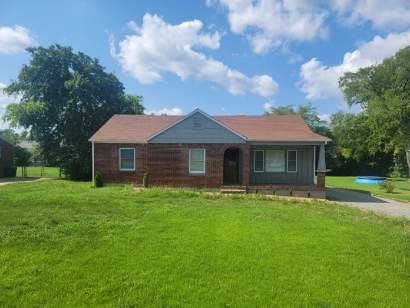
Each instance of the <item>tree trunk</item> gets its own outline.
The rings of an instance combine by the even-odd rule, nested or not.
[[[407,164],[409,171],[409,180],[410,178],[410,144],[409,142],[406,146],[406,158]]]

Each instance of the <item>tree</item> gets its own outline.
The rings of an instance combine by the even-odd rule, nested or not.
[[[330,128],[333,136],[334,150],[334,155],[331,161],[331,169],[334,174],[344,175],[367,174],[379,173],[384,174],[388,173],[391,165],[393,163],[392,154],[379,151],[373,153],[369,151],[369,128],[367,122],[367,117],[365,113],[356,114],[352,113],[337,112],[331,116]]]
[[[363,110],[362,113],[366,115],[366,124],[369,128],[368,137],[369,140],[368,145],[369,149],[373,154],[381,150],[385,153],[392,152],[396,156],[400,156],[400,153],[405,153],[410,177],[410,45],[400,51],[394,56],[383,61],[381,64],[362,69],[354,73],[347,73],[340,79],[339,83],[348,105],[359,104]]]
[[[121,82],[112,74],[106,72],[97,59],[93,59],[81,52],[76,53],[69,47],[63,47],[59,45],[53,45],[48,48],[39,47],[27,49],[32,58],[28,65],[24,65],[19,74],[17,80],[13,81],[5,90],[9,95],[16,94],[21,97],[20,102],[8,105],[5,118],[14,127],[22,126],[29,131],[29,137],[38,143],[45,161],[54,162],[62,168],[67,176],[72,179],[89,179],[91,175],[91,147],[88,141],[89,137],[105,122],[114,114],[121,113],[131,114],[142,113],[141,96],[124,95],[124,88]]]
[[[10,143],[14,145],[17,145],[20,141],[22,137],[12,129],[3,129],[5,130],[0,130],[0,137],[1,137]]]
[[[308,126],[315,132],[323,135],[330,136],[330,131],[327,126],[325,121],[320,119],[315,107],[314,107],[310,103],[303,105],[299,105],[296,110],[292,105],[280,106],[276,107],[272,106],[269,110],[265,112],[265,115],[298,115],[302,117],[305,121]]]

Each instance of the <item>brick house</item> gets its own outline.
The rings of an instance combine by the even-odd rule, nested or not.
[[[13,145],[8,142],[0,137],[0,178],[10,176],[10,171],[13,167]]]
[[[101,173],[105,182],[132,182],[138,184],[142,183],[144,173],[149,171],[149,185],[159,185],[217,188],[236,187],[250,191],[261,190],[284,191],[319,192],[324,190],[325,164],[324,146],[329,139],[311,131],[301,117],[293,115],[275,116],[211,116],[198,109],[185,116],[151,115],[115,115],[110,119],[91,137],[93,161],[93,176],[97,170]]]

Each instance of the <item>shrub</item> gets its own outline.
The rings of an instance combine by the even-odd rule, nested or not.
[[[148,184],[149,180],[149,172],[145,172],[143,178],[143,187],[146,188],[148,187],[149,183]]]
[[[98,170],[95,175],[95,180],[94,178],[95,183],[95,187],[103,187],[103,179],[102,175]]]
[[[393,193],[395,189],[396,186],[395,185],[394,181],[390,180],[385,180],[385,182],[381,184],[380,183],[380,188],[386,192],[389,193]]]

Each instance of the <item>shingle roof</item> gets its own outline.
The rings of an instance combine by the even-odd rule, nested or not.
[[[329,141],[330,139],[315,133],[311,131],[300,116],[292,115],[283,115],[277,116],[273,115],[265,116],[241,116],[213,116],[213,118],[239,134],[246,137],[250,141],[303,141],[320,142]],[[145,143],[149,137],[184,118],[184,116],[174,116],[162,115],[158,116],[152,115],[113,115],[90,139],[90,141],[101,142],[130,142]]]

